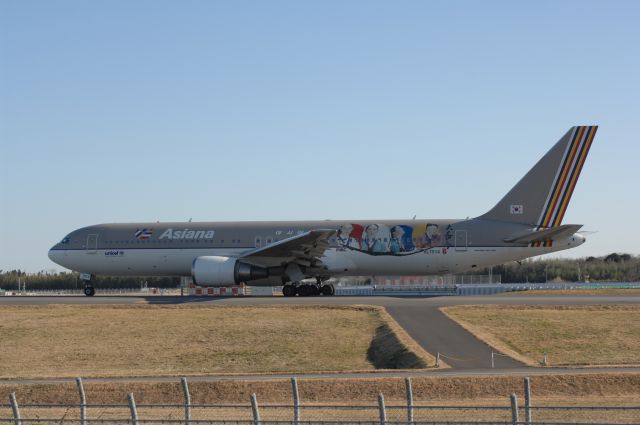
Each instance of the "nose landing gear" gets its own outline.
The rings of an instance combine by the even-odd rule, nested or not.
[[[91,279],[92,275],[87,273],[82,273],[80,276],[82,283],[83,281],[84,287],[84,294],[87,296],[94,296],[95,294],[95,290],[92,284],[91,283]]]

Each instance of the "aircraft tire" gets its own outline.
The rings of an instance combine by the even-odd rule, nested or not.
[[[90,286],[85,286],[84,291],[85,296],[93,296],[95,295],[95,291],[94,287]]]
[[[303,297],[311,295],[310,294],[310,289],[309,285],[305,285],[300,285],[298,288],[298,295]]]
[[[333,289],[331,285],[323,285],[321,288],[321,292],[323,296],[329,296],[333,295]]]
[[[296,295],[296,289],[294,285],[288,284],[290,285],[284,285],[282,291],[284,296],[287,297],[292,297]]]
[[[320,288],[316,285],[308,285],[309,289],[309,292],[311,296],[316,296],[320,295]]]

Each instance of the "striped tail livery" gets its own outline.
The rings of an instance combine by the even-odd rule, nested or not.
[[[566,211],[576,184],[597,130],[598,126],[575,126],[570,129],[546,154],[507,194],[496,206],[480,218],[532,225],[537,231],[560,226]],[[533,241],[531,246],[551,246],[552,241]]]

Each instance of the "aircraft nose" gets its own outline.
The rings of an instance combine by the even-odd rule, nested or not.
[[[57,264],[61,264],[59,262],[59,251],[55,250],[53,248],[48,251],[48,256],[50,260]]]

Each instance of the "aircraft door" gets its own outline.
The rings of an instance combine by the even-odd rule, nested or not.
[[[89,254],[94,254],[97,252],[98,234],[89,234],[87,238],[86,249],[86,253]]]
[[[467,231],[465,230],[456,230],[455,233],[455,251],[467,251]]]

